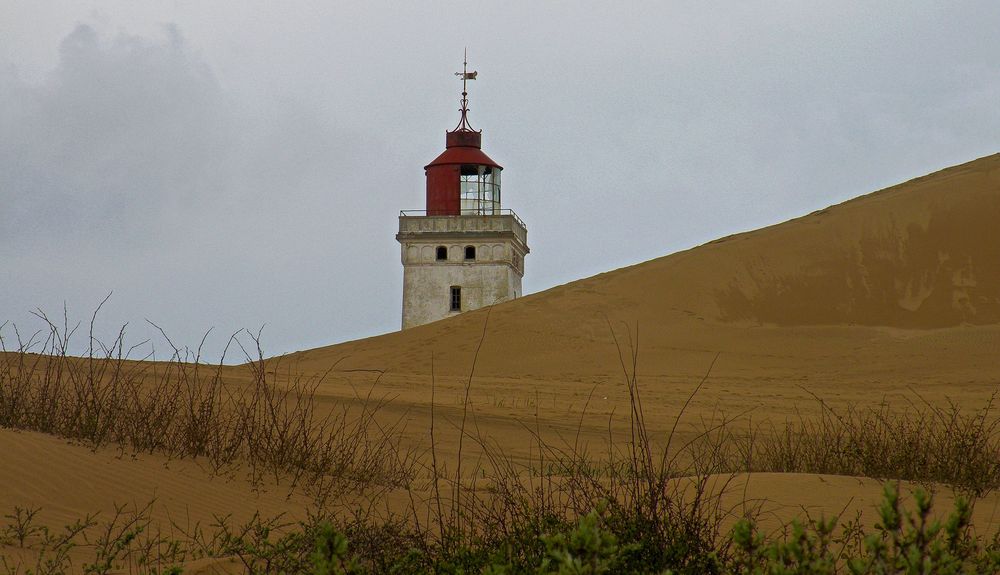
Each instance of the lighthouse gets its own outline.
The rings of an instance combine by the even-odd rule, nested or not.
[[[396,237],[400,244],[403,269],[402,328],[406,329],[519,297],[524,273],[524,258],[529,252],[525,223],[512,211],[501,207],[501,166],[482,151],[482,131],[473,129],[469,121],[467,82],[476,79],[478,72],[468,70],[464,61],[463,71],[455,73],[462,79],[461,117],[456,128],[446,133],[445,151],[425,166],[426,196],[425,210],[403,210],[399,217],[399,231]]]

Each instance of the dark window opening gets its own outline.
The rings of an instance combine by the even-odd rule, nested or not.
[[[476,260],[476,246],[465,246],[465,260]]]
[[[450,311],[461,311],[461,286],[450,286],[450,293],[451,296],[450,301]]]
[[[436,260],[447,260],[448,256],[447,252],[447,248],[444,246],[438,246],[436,249]]]

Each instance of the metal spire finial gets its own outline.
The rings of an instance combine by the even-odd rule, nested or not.
[[[463,71],[454,73],[456,76],[460,76],[463,81],[463,88],[461,101],[462,107],[460,108],[461,116],[460,122],[454,131],[476,131],[470,126],[467,116],[468,110],[468,104],[467,81],[476,79],[478,73],[475,71],[469,72],[467,69],[467,47],[464,52],[463,63]]]

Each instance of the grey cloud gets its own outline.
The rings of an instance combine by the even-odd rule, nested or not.
[[[9,72],[2,78],[2,107],[11,111],[2,118],[3,142],[0,147],[0,177],[3,204],[1,237],[9,244],[48,242],[135,241],[134,230],[157,227],[161,212],[187,202],[220,183],[215,171],[232,123],[225,114],[225,98],[208,68],[188,51],[176,27],[166,27],[165,41],[157,43],[124,34],[103,43],[93,28],[81,24],[61,42],[59,66],[37,85],[26,84]]]
[[[330,254],[349,268],[364,266],[365,250],[347,249],[347,238],[358,232],[371,208],[357,205],[357,179],[345,168],[370,155],[360,138],[333,125],[331,117],[289,95],[239,99],[232,97],[175,26],[166,26],[157,40],[121,33],[109,38],[88,25],[79,25],[60,42],[58,65],[38,82],[23,81],[12,67],[0,72],[0,257],[14,289],[2,299],[3,318],[28,323],[27,311],[39,307],[52,311],[66,302],[72,313],[83,317],[110,291],[116,292],[107,308],[106,336],[121,323],[130,322],[140,339],[150,335],[142,320],[147,317],[164,326],[178,341],[194,342],[211,326],[223,333],[266,324],[291,332],[293,324],[315,324],[303,337],[320,344],[329,322],[357,320],[330,307],[318,310],[302,304],[326,298],[342,299],[355,286],[337,282]],[[288,351],[295,339],[275,351]]]

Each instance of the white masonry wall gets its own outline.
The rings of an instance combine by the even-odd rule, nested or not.
[[[513,239],[480,237],[464,241],[460,238],[451,237],[447,239],[423,238],[416,240],[401,240],[402,258],[404,269],[402,320],[403,329],[439,320],[452,315],[520,297],[524,255],[518,247],[519,242]],[[451,311],[451,286],[461,286],[461,311]],[[442,245],[448,247],[448,260],[436,260],[436,249]],[[465,260],[465,248],[470,245],[476,246],[476,260]]]
[[[403,329],[439,320],[457,314],[513,299],[522,296],[521,282],[524,272],[524,258],[528,252],[526,228],[517,216],[511,213],[490,215],[420,216],[400,214],[397,238],[401,245],[401,258],[404,269],[402,316]],[[461,287],[461,311],[451,311],[451,286]],[[465,260],[465,249],[468,245],[476,247],[476,259]],[[437,260],[437,249],[440,245],[447,248],[448,257],[444,260]]]

